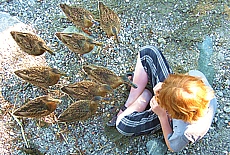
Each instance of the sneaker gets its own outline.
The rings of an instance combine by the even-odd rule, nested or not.
[[[114,127],[116,126],[117,115],[115,115],[115,117],[114,115],[110,121],[106,123],[107,126]],[[121,111],[125,111],[127,108],[124,104],[120,109]]]
[[[115,127],[116,125],[117,116],[115,116],[117,115],[113,116],[111,120],[106,123],[106,125],[111,127]]]

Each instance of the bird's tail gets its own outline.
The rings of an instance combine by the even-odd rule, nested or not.
[[[52,49],[45,45],[44,45],[41,47],[52,55],[55,55],[54,51]]]
[[[98,46],[102,46],[103,44],[103,43],[95,41],[92,39],[87,40],[92,44],[94,44]]]
[[[50,54],[55,56],[55,55],[54,51],[49,48],[45,49],[48,50],[46,51],[50,53]]]
[[[67,94],[70,94],[68,95],[72,94],[72,91],[71,91],[65,86],[60,89]]]

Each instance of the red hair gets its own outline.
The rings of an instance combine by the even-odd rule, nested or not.
[[[158,93],[157,96],[157,100],[159,105],[163,108],[170,114],[172,118],[179,119],[180,119],[187,122],[195,121],[200,117],[202,116],[205,109],[206,109],[209,102],[213,97],[214,95],[213,91],[210,87],[206,86],[200,78],[192,76],[179,74],[170,74],[167,79],[163,82],[162,87]]]

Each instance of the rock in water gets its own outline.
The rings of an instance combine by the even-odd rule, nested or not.
[[[198,70],[202,72],[206,77],[208,81],[210,84],[211,85],[213,84],[213,80],[215,72],[213,66],[211,62],[211,57],[213,54],[213,43],[212,39],[208,36],[206,36],[206,37],[202,44],[199,45],[198,48],[200,52],[199,58],[198,61]]]
[[[167,151],[168,150],[166,144],[161,140],[163,139],[155,139],[148,141],[146,145],[147,149],[149,153],[149,155],[164,155]]]

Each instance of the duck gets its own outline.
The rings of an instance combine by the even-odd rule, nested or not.
[[[40,87],[44,89],[48,89],[50,85],[51,86],[57,84],[61,76],[67,76],[66,74],[62,72],[55,68],[52,68],[48,66],[38,66],[34,67],[30,67],[25,69],[20,69],[13,72],[17,75],[17,76],[30,83],[36,86]]]
[[[106,33],[109,38],[113,35],[118,44],[120,42],[118,38],[118,33],[120,32],[121,24],[120,19],[116,13],[111,9],[107,6],[103,4],[104,3],[99,1],[98,5],[99,9],[100,19],[100,26]]]
[[[113,90],[109,85],[105,84],[100,84],[92,81],[86,80],[85,80],[71,84],[68,85],[61,88],[61,90],[71,96],[76,99],[82,100],[91,99],[95,96],[100,96],[104,97],[110,92]]]
[[[135,88],[137,88],[137,85],[132,82],[126,75],[122,75],[120,76],[116,75],[113,71],[110,70],[105,67],[93,65],[94,64],[90,64],[88,65],[83,65],[83,71],[88,75],[90,79],[100,83],[109,85],[110,86],[114,89],[115,89],[119,86],[123,84],[127,84],[132,87]]]
[[[62,41],[71,51],[81,55],[91,52],[94,49],[95,45],[100,46],[104,45],[103,44],[99,42],[95,41],[92,39],[82,34],[78,33],[72,33],[56,32],[56,34],[55,34],[61,42]]]
[[[91,117],[95,114],[97,110],[99,105],[99,100],[100,102],[102,98],[98,96],[97,96],[90,100],[79,100],[73,103],[64,110],[58,117],[58,122],[68,122],[83,121]]]
[[[90,34],[90,33],[87,29],[92,26],[93,26],[94,22],[95,24],[96,22],[94,19],[94,18],[93,14],[89,11],[81,7],[72,6],[65,4],[60,4],[60,7],[69,20],[74,23],[74,25],[81,28],[85,33]]]
[[[12,37],[16,42],[17,44],[21,49],[23,51],[30,55],[36,56],[40,56],[41,55],[45,52],[47,51],[48,52],[52,55],[55,55],[54,51],[49,47],[48,47],[46,43],[43,39],[36,35],[31,33],[16,31],[11,31],[10,33]]]
[[[13,115],[19,117],[36,118],[38,118],[46,116],[50,114],[56,110],[58,104],[61,103],[61,100],[52,98],[47,95],[45,95],[36,98],[30,101],[29,101],[17,109],[13,112]]]

